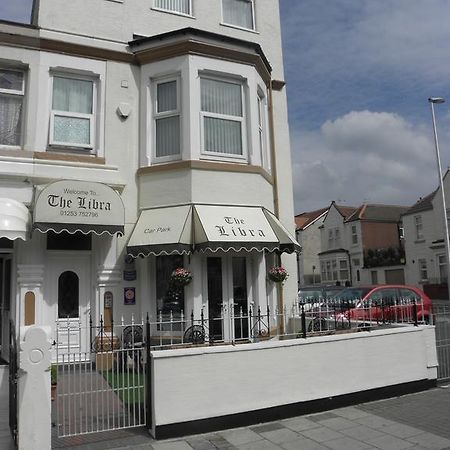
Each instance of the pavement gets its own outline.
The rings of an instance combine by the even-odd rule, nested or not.
[[[54,442],[53,448],[73,448],[77,450],[128,450],[132,449],[167,450],[328,450],[450,450],[450,386],[443,385],[430,390],[379,401],[371,402],[315,414],[302,416],[273,422],[168,440],[155,441],[142,428],[60,439]]]

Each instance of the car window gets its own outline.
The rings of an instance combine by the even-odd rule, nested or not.
[[[409,304],[414,302],[415,301],[417,303],[421,302],[421,297],[414,291],[410,289],[405,288],[401,288],[400,291],[400,297],[401,303],[405,304]]]
[[[336,302],[345,303],[354,306],[363,298],[365,297],[370,290],[369,288],[346,288],[336,294],[331,299]]]
[[[393,306],[396,304],[397,298],[397,289],[393,288],[392,288],[381,289],[382,293],[382,301],[384,306]]]
[[[300,289],[298,293],[298,298],[300,302],[310,303],[318,301],[322,299],[323,295],[321,290],[313,289]]]

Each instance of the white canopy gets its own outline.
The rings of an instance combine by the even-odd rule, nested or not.
[[[18,239],[27,240],[30,223],[30,215],[27,207],[22,203],[12,199],[6,198],[0,198],[0,237],[7,238],[13,240]]]

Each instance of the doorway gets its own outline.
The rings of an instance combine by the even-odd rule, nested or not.
[[[206,257],[206,280],[207,278],[206,296],[208,300],[208,324],[210,340],[228,341],[245,340],[249,338],[249,315],[248,311],[249,275],[249,265],[247,256],[225,256]]]
[[[64,254],[48,253],[48,261],[45,279],[45,289],[46,311],[43,311],[43,322],[52,324],[54,338],[58,348],[58,355],[71,354],[79,354],[78,359],[85,359],[85,354],[89,351],[90,341],[89,319],[90,309],[90,288],[91,284],[90,273],[90,254],[79,254],[79,252],[65,252]]]
[[[12,283],[11,285],[12,269],[12,255],[8,254],[2,254],[0,257],[0,341],[2,355],[8,351],[9,335],[9,325],[11,301],[11,291]]]

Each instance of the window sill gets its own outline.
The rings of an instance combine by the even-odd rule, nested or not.
[[[186,18],[192,19],[196,19],[194,15],[182,13],[180,12],[167,10],[155,7],[151,7],[150,9],[158,12],[180,16]]]
[[[92,155],[81,154],[50,152],[34,152],[33,157],[39,160],[48,160],[65,161],[74,162],[89,163],[94,164],[105,165],[105,158],[99,157]]]
[[[220,22],[221,27],[222,26],[231,28],[239,30],[256,34],[261,34],[256,30],[243,27],[236,25],[223,22]]]

